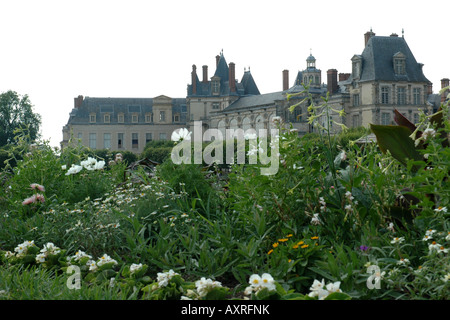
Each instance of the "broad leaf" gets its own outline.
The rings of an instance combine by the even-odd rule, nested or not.
[[[410,137],[411,133],[407,127],[401,126],[380,125],[376,125],[370,124],[371,129],[377,137],[377,141],[381,151],[385,154],[388,150],[392,156],[399,161],[404,165],[406,165],[408,159],[418,160],[416,161],[422,160],[422,156],[420,154],[416,149],[414,142]]]

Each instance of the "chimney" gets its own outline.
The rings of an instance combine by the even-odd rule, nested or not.
[[[83,100],[83,96],[81,95],[77,96],[79,97],[74,98],[74,108],[78,108],[77,109],[82,105]]]
[[[447,78],[443,78],[445,79],[441,79],[441,90],[449,86],[449,84],[450,80]],[[441,95],[441,103],[444,103],[446,100],[449,93],[449,89],[443,91]]]
[[[375,36],[375,33],[372,32],[372,30],[368,32],[364,35],[365,37],[365,46],[366,46],[369,40],[372,36]]]
[[[231,92],[235,92],[236,91],[235,74],[235,64],[232,62],[230,62],[229,65],[229,84]]]
[[[429,95],[433,94],[433,84],[430,82],[427,87],[428,90],[427,93]]]
[[[196,70],[196,66],[195,63],[192,67],[192,74],[191,72],[192,78],[192,94],[195,95],[197,94],[197,83],[196,78],[197,80]]]
[[[287,70],[283,70],[282,74],[283,78],[282,76],[283,82],[283,91],[285,91],[289,89],[289,71]]]
[[[330,95],[336,92],[337,92],[338,86],[337,78],[338,72],[336,69],[331,69],[327,71],[327,89]]]
[[[351,74],[349,73],[339,73],[339,81],[344,81],[348,80]]]
[[[218,54],[216,57],[216,68],[217,68],[219,63],[220,57]]]
[[[208,67],[209,66],[205,65],[203,67],[203,82],[206,83],[208,82]]]

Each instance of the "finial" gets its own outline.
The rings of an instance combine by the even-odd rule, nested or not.
[[[404,28],[402,28],[402,36],[404,39]]]

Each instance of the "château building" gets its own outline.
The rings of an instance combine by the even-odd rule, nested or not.
[[[190,128],[201,120],[203,130],[218,129],[224,134],[226,129],[272,129],[274,116],[280,117],[295,128],[300,135],[316,131],[313,124],[308,123],[308,106],[312,103],[320,105],[328,94],[328,102],[337,112],[344,109],[344,113],[333,112],[329,121],[324,117],[318,119],[323,127],[329,128],[333,132],[339,132],[342,128],[338,123],[351,127],[367,126],[371,124],[393,124],[395,108],[413,122],[418,123],[420,110],[430,113],[436,111],[447,95],[433,94],[432,84],[423,73],[423,64],[416,61],[403,35],[377,36],[371,31],[364,34],[364,47],[361,54],[354,54],[348,63],[352,73],[340,73],[335,69],[327,69],[325,83],[315,57],[311,53],[306,59],[306,66],[297,73],[293,83],[289,86],[289,70],[282,70],[282,91],[261,94],[249,69],[245,69],[241,80],[236,79],[235,62],[227,63],[222,51],[217,57],[213,76],[208,76],[208,66],[203,64],[200,81],[197,71],[197,66],[193,65],[186,98],[171,98],[163,95],[153,98],[93,98],[80,96],[76,98],[68,122],[63,129],[62,147],[66,146],[71,138],[80,141],[84,145],[94,149],[126,150],[141,153],[146,143],[152,140],[168,140],[175,129],[185,127]],[[449,86],[449,78],[441,81],[441,88]],[[307,83],[309,95],[304,92]],[[289,109],[296,104],[295,110]]]

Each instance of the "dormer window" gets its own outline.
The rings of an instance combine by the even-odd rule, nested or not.
[[[359,79],[361,75],[361,71],[362,61],[360,56],[354,56],[352,59],[352,70],[353,78],[355,79]]]
[[[218,95],[220,92],[220,78],[218,77],[213,77],[212,80],[212,94],[214,95]]]
[[[404,54],[400,52],[399,52],[394,55],[393,63],[394,61],[394,71],[396,75],[405,75],[406,73],[406,58]]]

